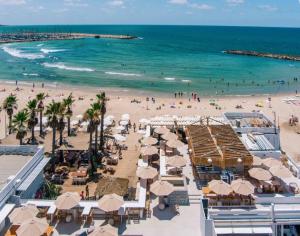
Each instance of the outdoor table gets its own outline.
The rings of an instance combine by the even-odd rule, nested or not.
[[[71,172],[71,176],[74,177],[86,177],[87,175],[87,168],[83,167],[81,167],[75,172]]]

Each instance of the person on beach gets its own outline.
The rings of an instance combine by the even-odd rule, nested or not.
[[[89,198],[89,186],[87,184],[85,190],[86,188],[86,198]]]
[[[177,93],[176,92],[174,94],[176,100],[177,96]]]
[[[133,126],[134,132],[136,132],[136,123],[134,123]]]

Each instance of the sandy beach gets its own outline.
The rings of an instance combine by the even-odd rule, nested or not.
[[[114,115],[118,121],[122,114],[129,113],[132,121],[138,124],[138,120],[142,118],[149,118],[160,115],[172,115],[185,116],[190,115],[213,116],[220,116],[225,112],[244,111],[242,112],[260,111],[267,115],[273,121],[276,113],[276,119],[281,128],[281,142],[283,151],[298,160],[299,154],[298,146],[300,142],[300,135],[297,133],[298,127],[291,127],[288,123],[289,119],[292,115],[300,117],[300,112],[299,105],[288,104],[282,100],[288,97],[294,97],[296,94],[272,95],[238,96],[224,97],[200,97],[200,101],[189,99],[190,95],[184,94],[182,98],[174,98],[174,95],[166,94],[152,94],[149,92],[124,90],[120,89],[107,89],[106,91],[109,98],[107,114]],[[6,96],[12,93],[17,95],[18,103],[18,109],[24,108],[28,100],[34,98],[37,93],[43,92],[49,95],[45,102],[46,106],[52,100],[60,101],[72,92],[76,101],[73,107],[74,117],[79,114],[83,114],[95,98],[96,93],[101,90],[100,88],[72,87],[65,86],[59,87],[47,87],[41,88],[41,84],[36,84],[34,90],[30,84],[24,85],[18,84],[20,91],[16,91],[16,85],[1,83],[0,101],[1,105]],[[0,136],[2,140],[5,136],[5,122],[6,118],[5,111],[1,111]],[[215,103],[222,109],[217,109],[209,103],[211,99],[215,99]],[[133,98],[142,103],[132,103]],[[243,109],[236,109],[236,105],[241,105]],[[263,104],[263,107],[256,107],[257,103]],[[271,103],[267,102],[269,97],[271,97]],[[155,103],[150,99],[155,97]],[[150,101],[145,100],[149,97]]]

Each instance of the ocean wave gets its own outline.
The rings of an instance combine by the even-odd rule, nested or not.
[[[41,47],[45,44],[38,44],[37,47]]]
[[[175,81],[176,79],[177,78],[168,77],[163,78],[168,81]]]
[[[191,80],[180,80],[184,83],[191,83]]]
[[[105,74],[112,75],[127,76],[133,76],[138,77],[143,76],[141,74],[129,73],[125,73],[117,72],[107,71],[109,72],[105,72]]]
[[[50,68],[55,68],[64,70],[75,71],[89,72],[93,72],[96,70],[89,68],[79,67],[75,67],[67,66],[63,63],[42,63],[43,66]]]
[[[21,58],[29,59],[31,60],[40,59],[44,58],[44,55],[35,53],[27,53],[21,50],[15,49],[16,48],[12,48],[5,46],[1,48],[3,49],[3,50],[10,55],[14,57]]]
[[[42,48],[39,50],[45,54],[53,53],[58,52],[62,52],[67,50],[63,49],[52,49]]]
[[[39,74],[35,73],[23,73],[24,76],[39,76]]]

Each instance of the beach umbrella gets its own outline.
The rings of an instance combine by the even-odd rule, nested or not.
[[[143,118],[139,120],[139,123],[143,124],[147,124],[151,122],[147,119]]]
[[[213,180],[208,183],[208,185],[209,189],[215,193],[219,195],[228,195],[233,191],[230,185],[225,182],[222,180]]]
[[[123,126],[117,126],[115,129],[115,130],[120,131],[126,130],[125,129],[125,127]]]
[[[116,117],[112,115],[108,115],[108,117],[107,115],[105,119],[109,119],[112,120]]]
[[[69,210],[78,205],[81,199],[80,195],[76,192],[66,192],[58,197],[54,203],[57,208],[57,209],[62,210]]]
[[[167,141],[166,145],[171,148],[180,148],[184,146],[185,144],[182,142],[178,140],[170,140],[168,141]]]
[[[77,119],[82,120],[83,119],[83,115],[81,114],[80,114],[76,116]]]
[[[78,120],[75,120],[71,121],[70,125],[71,123],[71,126],[75,126],[79,124],[79,121]]]
[[[102,210],[106,212],[110,212],[117,211],[121,208],[124,203],[123,197],[116,194],[107,194],[109,195],[104,195],[98,202],[98,207]]]
[[[174,190],[174,189],[173,185],[166,181],[164,181],[158,180],[150,186],[150,191],[157,196],[161,197],[163,196],[167,196],[171,194]]]
[[[34,217],[36,218],[29,219],[24,221],[21,225],[16,231],[16,235],[19,236],[37,236],[44,235],[44,234],[47,230],[49,226],[49,224],[44,220]]]
[[[154,131],[155,133],[160,135],[165,134],[170,132],[169,129],[168,129],[165,127],[158,127],[157,129],[156,127]]]
[[[120,120],[120,125],[125,126],[129,124],[129,121],[127,120],[122,120],[121,122]]]
[[[91,234],[88,235],[91,236],[118,236],[118,229],[108,224],[104,226],[100,226],[95,229]]]
[[[150,137],[146,137],[148,138],[143,138],[141,142],[143,143],[141,144],[148,146],[149,145],[153,145],[157,144],[158,140],[156,138]]]
[[[259,157],[257,156],[253,156],[253,161],[252,166],[261,166],[263,164],[263,160]]]
[[[249,181],[242,179],[236,179],[238,180],[233,180],[231,184],[231,187],[234,192],[241,195],[247,196],[254,193],[255,188]]]
[[[281,164],[280,165],[271,167],[269,170],[272,175],[277,177],[280,178],[288,178],[293,177],[292,172],[291,174],[290,170]]]
[[[164,134],[163,133],[162,138],[165,140],[177,140],[178,138],[178,136],[174,133],[169,132]]]
[[[180,168],[185,166],[186,164],[186,160],[181,156],[171,156],[173,157],[169,157],[167,160],[167,165],[177,168]]]
[[[138,167],[137,172],[136,170],[136,174],[139,178],[144,179],[151,179],[155,178],[158,174],[157,170],[155,168],[148,166],[146,167]]]
[[[152,146],[145,146],[147,147],[142,147],[141,150],[141,154],[145,156],[151,156],[157,154],[158,154],[158,149],[156,147]]]
[[[267,181],[271,179],[272,177],[271,173],[268,171],[264,169],[260,168],[253,168],[248,171],[248,172],[250,176],[258,180],[263,181]]]
[[[20,225],[26,220],[31,219],[36,216],[39,212],[39,211],[36,206],[32,205],[25,205],[27,206],[18,207],[20,208],[15,208],[11,214],[10,213],[9,218],[12,224],[15,225]]]
[[[121,120],[130,120],[130,115],[128,114],[124,114],[121,116]]]
[[[281,162],[278,160],[274,158],[270,157],[263,160],[263,165],[269,168],[274,167],[272,166],[277,166],[281,165]]]

